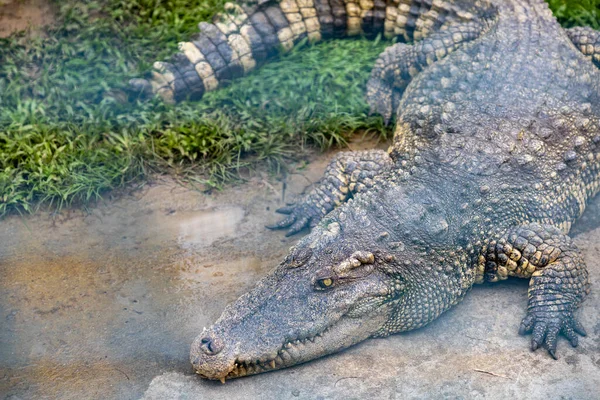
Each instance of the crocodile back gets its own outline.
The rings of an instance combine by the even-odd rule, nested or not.
[[[600,139],[600,71],[574,47],[543,1],[499,2],[497,16],[488,32],[425,70],[415,78],[407,88],[398,110],[396,147],[415,147],[408,152],[429,161],[423,169],[439,170],[483,184],[493,182],[513,214],[521,215],[521,219],[558,224],[568,231],[571,222],[583,212],[586,201],[598,192],[598,147]]]

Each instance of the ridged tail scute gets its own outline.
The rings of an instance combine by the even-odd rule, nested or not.
[[[200,99],[205,92],[212,91],[251,70],[282,48],[288,51],[296,43],[306,37],[313,42],[321,39],[321,28],[314,0],[291,0],[269,1],[257,0],[240,4],[226,3],[224,11],[215,16],[212,24],[204,22],[199,24],[200,33],[190,40],[179,44],[180,53],[176,54],[170,62],[158,62],[154,64],[154,70],[149,81],[137,79],[130,81],[135,89],[159,94],[165,101],[172,103],[187,99]],[[321,7],[323,20],[331,20],[332,28],[341,23],[327,2],[328,8]]]
[[[215,15],[212,24],[203,22],[199,24],[200,33],[187,42],[179,43],[180,51],[168,62],[156,62],[149,80],[135,79],[129,82],[133,89],[148,94],[156,93],[171,104],[187,99],[198,100],[207,92],[223,86],[253,69],[281,50],[289,50],[297,43],[306,38],[312,43],[323,39],[364,34],[373,38],[382,33],[387,37],[399,37],[405,41],[420,40],[449,22],[467,22],[481,18],[482,4],[477,0],[361,0],[247,0],[239,4],[225,3],[224,12]]]
[[[347,14],[345,2],[342,0],[314,0],[315,8],[318,18],[322,38],[335,37],[342,37],[346,35],[347,21]]]

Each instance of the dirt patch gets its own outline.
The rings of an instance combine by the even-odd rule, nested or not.
[[[278,263],[300,236],[285,238],[282,232],[269,231],[263,227],[281,217],[272,212],[320,177],[332,154],[312,156],[310,164],[286,177],[286,185],[265,173],[254,176],[249,183],[209,194],[187,189],[170,178],[159,178],[144,188],[112,201],[102,202],[92,210],[65,210],[57,217],[42,213],[27,217],[10,216],[0,223],[0,398],[135,399],[141,397],[155,375],[169,371],[190,372],[189,346],[195,336],[218,317],[225,306],[247,290]],[[374,142],[354,143],[352,149],[372,147]]]
[[[0,0],[0,38],[5,38],[16,32],[23,31],[29,29],[33,32],[37,32],[44,27],[53,23],[55,19],[55,7],[47,0]]]

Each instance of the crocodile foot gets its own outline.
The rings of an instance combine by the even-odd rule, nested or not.
[[[558,335],[561,333],[567,338],[574,348],[578,345],[578,334],[582,336],[586,336],[585,328],[575,319],[571,310],[556,311],[549,307],[542,309],[530,310],[527,315],[522,321],[519,330],[519,334],[524,335],[532,332],[531,345],[532,352],[544,345],[553,358],[557,360],[556,351]]]
[[[326,212],[312,203],[309,197],[302,202],[289,204],[276,210],[277,213],[287,215],[284,219],[272,225],[267,225],[266,228],[271,229],[282,229],[289,228],[286,234],[288,237],[297,233],[308,226],[311,228],[315,226],[321,219]]]

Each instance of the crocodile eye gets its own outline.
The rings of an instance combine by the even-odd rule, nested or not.
[[[324,278],[316,281],[316,284],[317,288],[322,289],[327,289],[332,287],[334,282],[332,278]]]

